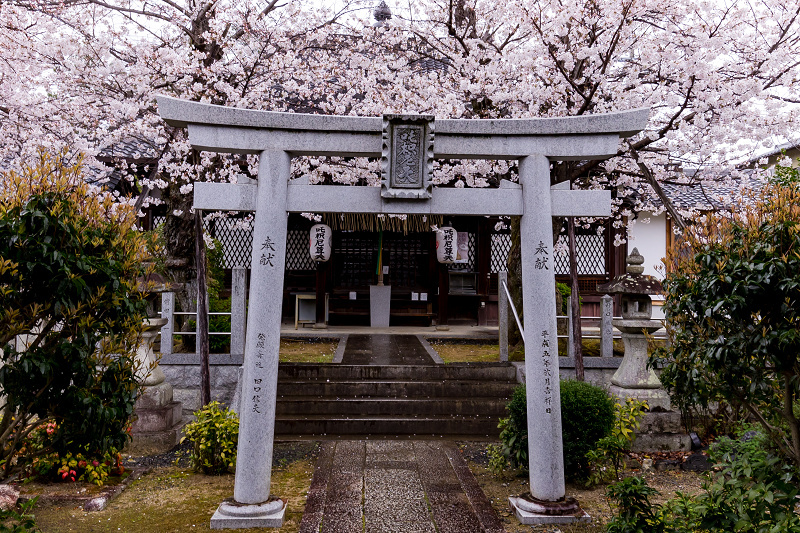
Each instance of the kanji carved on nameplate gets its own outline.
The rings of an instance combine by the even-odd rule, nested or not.
[[[382,179],[381,196],[385,198],[412,199],[429,199],[431,195],[431,184],[430,179],[434,137],[434,117],[430,115],[402,115],[388,114],[383,116],[381,173]]]

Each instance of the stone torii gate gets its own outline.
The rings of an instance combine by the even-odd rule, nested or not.
[[[259,155],[258,184],[195,183],[194,206],[198,210],[255,211],[249,307],[243,373],[238,452],[233,499],[225,500],[211,519],[211,528],[281,527],[286,505],[270,491],[288,212],[309,212],[459,215],[521,215],[525,359],[529,445],[530,498],[510,498],[521,521],[531,523],[572,521],[577,508],[565,502],[552,236],[552,216],[610,216],[611,192],[550,189],[550,161],[601,159],[616,155],[620,138],[633,135],[646,127],[649,109],[565,118],[474,120],[438,120],[422,115],[386,115],[382,117],[330,116],[244,110],[158,96],[159,113],[170,126],[187,127],[191,146],[198,150]],[[291,157],[307,155],[381,157],[382,187],[311,185],[300,179],[290,181]],[[504,181],[494,189],[438,188],[431,185],[430,166],[433,159],[518,159],[520,184]]]

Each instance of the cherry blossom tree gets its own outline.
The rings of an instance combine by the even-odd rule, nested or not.
[[[643,107],[653,109],[648,130],[620,144],[618,156],[606,161],[569,162],[553,166],[552,182],[568,180],[579,187],[614,188],[616,226],[656,195],[679,226],[685,214],[674,210],[658,184],[672,181],[700,187],[705,180],[729,179],[731,162],[788,139],[797,118],[800,34],[800,6],[781,0],[553,0],[496,2],[484,0],[419,0],[379,13],[381,21],[375,25],[370,4],[354,1],[333,10],[296,2],[255,4],[238,0],[128,0],[112,3],[101,0],[8,0],[0,5],[0,148],[7,162],[40,146],[55,148],[65,145],[94,158],[132,140],[141,151],[136,170],[128,175],[137,188],[157,189],[170,214],[165,227],[170,266],[181,272],[192,267],[194,232],[191,213],[191,186],[197,180],[234,180],[254,175],[254,158],[232,158],[191,151],[183,132],[168,127],[158,118],[154,96],[164,94],[229,106],[298,112],[373,115],[389,112],[431,113],[440,118],[507,118],[573,116]],[[376,185],[378,164],[373,160],[298,159],[293,172],[309,174],[311,180]],[[441,161],[435,172],[437,183],[471,187],[492,186],[500,178],[515,178],[514,162]],[[681,171],[688,166],[698,170],[689,178]]]

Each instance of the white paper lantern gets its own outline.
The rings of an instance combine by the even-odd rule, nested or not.
[[[310,244],[309,251],[313,260],[319,262],[324,262],[330,259],[332,247],[332,230],[328,225],[322,224],[315,224],[310,231]]]
[[[456,259],[457,255],[457,232],[454,228],[447,226],[438,229],[436,237],[436,249],[437,259],[440,263],[449,264],[453,263]]]

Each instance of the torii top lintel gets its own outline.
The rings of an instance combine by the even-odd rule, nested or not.
[[[462,120],[435,120],[435,141],[433,141],[434,117],[414,115],[387,115],[383,117],[360,117],[304,114],[250,110],[206,104],[158,96],[159,114],[171,126],[188,128],[190,143],[195,149],[227,153],[285,153],[290,156],[313,155],[383,157],[384,174],[393,175],[385,168],[393,165],[392,133],[420,127],[419,157],[442,159],[521,159],[535,154],[551,160],[605,159],[616,154],[620,138],[635,134],[647,125],[649,109],[562,118]],[[393,183],[387,178],[382,189],[363,187],[313,186],[294,179],[289,187],[286,209],[290,212],[332,212],[355,213],[521,215],[525,211],[519,184],[503,182],[499,190],[432,188],[427,178],[417,178],[420,184],[408,187],[408,181]],[[212,210],[255,211],[255,185],[196,183],[194,208]],[[608,191],[583,191],[553,190],[550,194],[552,216],[610,216],[610,195]]]
[[[158,95],[159,114],[169,124],[176,127],[188,127],[191,145],[197,149],[230,153],[257,153],[266,149],[283,149],[294,155],[338,155],[380,157],[383,117],[336,116],[250,110],[194,102]],[[552,160],[578,160],[606,158],[616,154],[620,137],[629,137],[645,128],[649,115],[649,108],[628,111],[560,118],[512,119],[437,119],[434,158],[485,159],[514,159],[536,153],[545,155]]]

